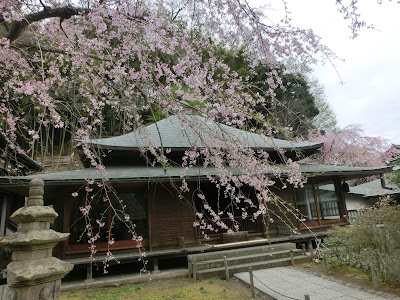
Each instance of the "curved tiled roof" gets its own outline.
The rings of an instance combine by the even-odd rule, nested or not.
[[[209,141],[214,138],[225,139],[229,136],[240,142],[241,144],[250,148],[257,148],[269,151],[273,151],[278,148],[286,150],[308,150],[317,149],[323,146],[323,143],[313,142],[293,142],[264,136],[235,128],[212,121],[207,121],[201,117],[190,115],[186,116],[188,122],[195,122],[197,117],[201,124],[205,124],[204,128],[199,129],[195,125],[188,129],[183,127],[177,116],[171,116],[148,126],[143,129],[119,136],[101,139],[95,139],[91,140],[92,144],[101,148],[127,150],[136,149],[149,145],[143,140],[146,139],[155,147],[161,147],[175,149],[187,149],[195,147],[211,147],[215,145],[210,145],[205,141]]]

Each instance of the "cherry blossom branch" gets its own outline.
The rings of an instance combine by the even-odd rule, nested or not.
[[[358,37],[360,29],[364,27],[368,29],[372,29],[374,28],[373,24],[368,24],[364,21],[360,21],[360,14],[356,11],[358,11],[357,0],[353,1],[352,0],[348,7],[343,2],[343,0],[336,0],[336,4],[339,6],[338,11],[344,15],[344,20],[350,19],[352,23],[348,26],[352,32],[352,36],[351,36],[353,39]]]

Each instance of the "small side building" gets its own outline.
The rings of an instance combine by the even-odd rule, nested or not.
[[[346,196],[346,202],[350,216],[357,215],[357,211],[363,208],[370,208],[380,200],[381,197],[390,196],[392,200],[399,200],[400,196],[400,188],[395,184],[386,179],[381,178],[362,184],[349,188],[349,191]]]

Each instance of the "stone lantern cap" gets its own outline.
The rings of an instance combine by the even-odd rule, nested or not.
[[[49,248],[53,248],[57,243],[66,239],[69,235],[69,233],[60,233],[50,229],[45,230],[32,230],[25,232],[16,232],[12,235],[6,236],[0,240],[0,245],[6,245],[13,250],[36,250]]]
[[[38,222],[42,221],[43,222],[50,222],[54,220],[58,215],[55,211],[52,206],[25,206],[21,208],[20,208],[11,215],[10,218],[13,222],[17,223]]]
[[[27,261],[13,261],[8,265],[7,272],[8,282],[11,287],[30,286],[39,284],[63,278],[63,277],[73,269],[73,265],[60,260],[54,257],[48,257],[50,258],[45,258]]]

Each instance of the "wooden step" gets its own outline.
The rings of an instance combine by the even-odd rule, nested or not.
[[[251,262],[235,265],[229,266],[228,264],[229,276],[232,277],[236,273],[249,271],[248,270],[251,266],[253,270],[257,270],[262,269],[278,267],[291,265],[291,257],[282,258],[265,261]],[[225,267],[218,267],[216,268],[212,268],[196,271],[196,278],[200,279],[213,278],[225,278]],[[301,255],[303,256],[295,256],[294,259],[295,264],[299,264],[309,262],[311,258]]]
[[[188,261],[191,262],[195,258],[197,262],[221,259],[225,256],[228,258],[233,257],[243,256],[255,254],[260,254],[262,253],[267,254],[279,251],[288,250],[297,250],[294,243],[284,243],[282,244],[266,245],[241,248],[235,249],[215,251],[211,252],[196,254],[188,255]]]
[[[238,265],[247,263],[272,260],[281,258],[285,258],[290,257],[290,251],[284,250],[276,251],[268,253],[258,253],[254,254],[252,253],[245,255],[231,257],[227,257],[227,261],[229,266]],[[196,262],[196,267],[197,271],[214,268],[224,267],[224,258],[218,258],[218,259]],[[302,250],[292,250],[295,256],[302,254]]]

